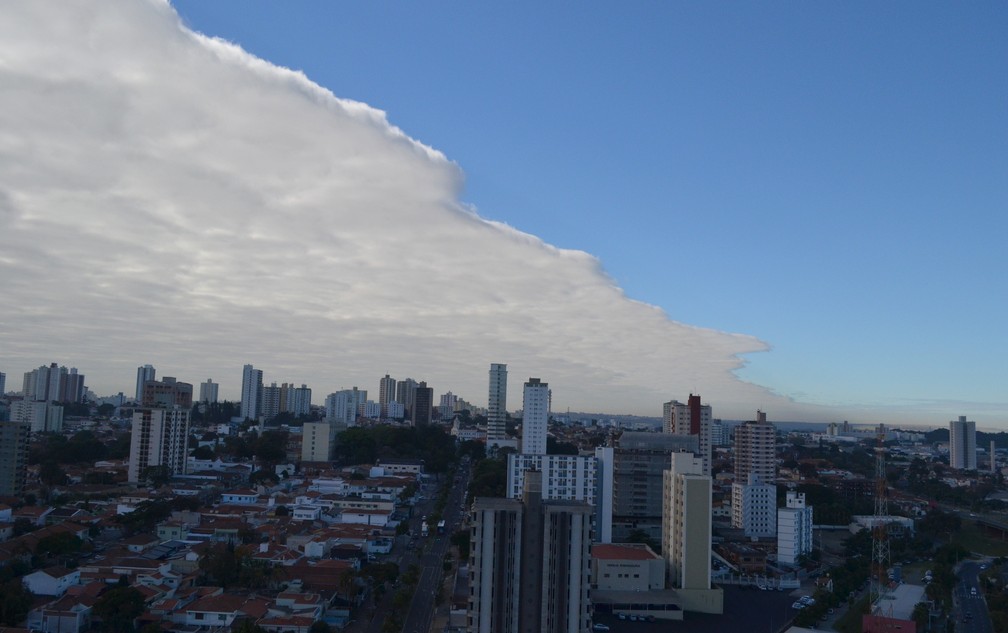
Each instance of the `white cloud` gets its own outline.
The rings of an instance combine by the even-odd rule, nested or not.
[[[462,172],[440,153],[404,135],[378,109],[335,97],[300,74],[252,57],[235,46],[186,31],[171,8],[159,2],[22,3],[5,7],[0,36],[0,284],[5,306],[0,333],[0,361],[10,377],[51,360],[77,365],[99,393],[130,389],[136,366],[150,362],[162,373],[197,382],[211,376],[234,398],[244,362],[255,363],[269,380],[307,382],[317,395],[355,384],[375,391],[381,374],[426,379],[439,393],[450,389],[472,401],[485,402],[488,363],[506,362],[511,370],[511,407],[520,406],[520,382],[539,375],[553,387],[555,408],[660,414],[661,401],[698,391],[724,417],[746,416],[760,406],[779,419],[822,414],[735,378],[742,355],[767,349],[753,337],[683,325],[652,306],[628,299],[592,256],[558,248],[505,225],[484,220],[458,201]]]

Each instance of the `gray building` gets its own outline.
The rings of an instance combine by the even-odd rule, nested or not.
[[[699,439],[697,435],[685,435],[626,431],[614,440],[612,472],[612,542],[626,542],[633,532],[640,530],[655,542],[660,542],[662,532],[663,472],[671,467],[671,453],[688,453],[695,454],[698,450]]]
[[[474,502],[471,541],[469,633],[587,633],[591,626],[589,592],[592,509],[589,505],[575,502],[543,501],[541,487],[541,473],[529,470],[524,476],[525,492],[522,500],[479,498]]]
[[[17,421],[0,422],[0,496],[21,496],[25,485],[29,430],[29,426]]]

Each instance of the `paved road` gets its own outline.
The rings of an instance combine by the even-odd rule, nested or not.
[[[404,621],[403,633],[429,633],[436,606],[435,599],[442,582],[444,557],[450,545],[449,538],[458,528],[464,515],[463,506],[469,478],[469,469],[465,464],[459,467],[458,474],[452,481],[444,482],[450,489],[442,518],[447,522],[444,535],[432,534],[424,545],[423,553],[420,559],[421,574],[416,591]],[[433,531],[437,526],[431,526]]]
[[[980,563],[972,561],[966,561],[960,565],[957,575],[957,581],[953,591],[953,597],[955,606],[956,628],[956,633],[993,633],[993,628],[989,615],[986,602],[979,588]]]

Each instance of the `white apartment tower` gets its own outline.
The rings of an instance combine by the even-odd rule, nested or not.
[[[671,468],[664,473],[664,492],[662,538],[662,548],[668,569],[671,585],[678,589],[710,589],[712,523],[711,516],[712,500],[711,477],[702,473],[702,459],[683,453],[672,453],[671,458]]]
[[[175,407],[171,409],[154,409],[148,408],[135,410],[133,416],[128,481],[134,483],[139,481],[148,467],[163,466],[167,468],[168,473],[173,475],[185,472],[190,409]]]
[[[243,369],[240,416],[246,419],[255,419],[259,416],[262,406],[263,394],[262,371],[255,369],[252,365],[246,364]]]
[[[698,437],[698,456],[703,460],[703,474],[710,474],[710,470],[712,454],[712,410],[710,405],[702,405],[700,395],[690,394],[686,404],[675,400],[664,403],[663,408],[663,428],[666,433],[681,435],[694,435]]]
[[[135,399],[138,403],[142,402],[144,386],[147,381],[152,381],[156,380],[156,370],[152,365],[148,364],[137,368],[136,384]]]
[[[219,385],[213,382],[209,377],[206,382],[200,384],[200,393],[199,398],[201,403],[216,403],[218,400],[218,391]]]
[[[743,530],[745,536],[752,538],[760,538],[773,537],[777,532],[776,485],[763,482],[757,474],[751,474],[746,483],[732,483],[732,527]]]
[[[490,365],[489,376],[488,404],[487,417],[487,447],[499,446],[501,441],[507,440],[506,430],[507,370],[507,365],[495,363]]]
[[[788,490],[786,498],[786,507],[777,511],[777,551],[778,562],[789,565],[795,565],[801,555],[810,553],[812,549],[813,508],[806,505],[805,494]]]
[[[531,378],[524,384],[523,401],[523,412],[521,453],[526,455],[533,454],[545,455],[547,451],[548,419],[549,415],[551,394],[547,383],[543,382],[538,378]]]
[[[962,470],[976,470],[977,466],[976,433],[976,425],[974,421],[967,421],[965,416],[959,416],[958,420],[954,420],[949,423],[950,431],[950,464],[952,468]]]

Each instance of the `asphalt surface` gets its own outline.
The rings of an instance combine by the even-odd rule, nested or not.
[[[420,578],[414,596],[404,620],[403,633],[427,633],[430,629],[436,606],[435,602],[438,591],[442,584],[444,559],[450,545],[450,537],[459,527],[465,514],[463,507],[470,469],[464,464],[458,470],[457,476],[449,482],[445,483],[450,489],[442,518],[446,523],[445,534],[436,534],[436,526],[430,526],[431,532],[425,542],[422,536],[417,544],[422,546],[422,553],[419,558]],[[438,488],[432,488],[430,497],[437,497]],[[415,532],[419,535],[419,526]]]
[[[953,596],[955,607],[955,629],[957,633],[993,633],[993,627],[989,615],[988,608],[979,584],[980,562],[967,561],[960,564],[957,574],[957,581],[953,591]]]
[[[685,612],[683,621],[635,622],[618,618],[608,614],[596,614],[593,622],[600,622],[610,626],[610,633],[777,633],[798,614],[791,606],[802,592],[761,591],[755,588],[744,588],[729,585],[724,587],[724,615],[719,615]]]

